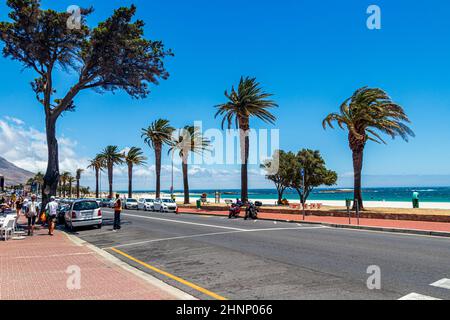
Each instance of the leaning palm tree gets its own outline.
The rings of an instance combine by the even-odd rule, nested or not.
[[[150,148],[154,149],[155,153],[155,160],[156,182],[156,198],[160,198],[161,188],[160,178],[161,174],[161,164],[162,148],[164,144],[170,144],[171,140],[171,135],[175,129],[171,126],[168,120],[160,119],[154,122],[146,129],[142,129],[142,138],[144,138],[145,143],[149,145]]]
[[[114,165],[116,165],[123,164],[124,160],[123,161],[124,155],[120,152],[119,151],[117,146],[107,146],[100,155],[101,159],[105,162],[108,173],[109,191],[109,196],[112,200],[113,196],[113,171]]]
[[[190,152],[201,154],[207,149],[210,144],[209,140],[203,137],[203,136],[198,128],[193,126],[187,126],[178,132],[177,137],[172,143],[169,153],[174,152],[177,150],[179,151],[179,155],[182,160],[183,183],[184,189],[184,203],[189,205],[190,201],[188,175],[188,161]]]
[[[133,167],[136,166],[143,165],[147,159],[143,154],[143,152],[141,148],[133,147],[131,147],[129,151],[126,153],[125,158],[125,162],[127,163],[128,169],[128,197],[132,199],[132,185],[133,171]]]
[[[230,92],[226,91],[225,95],[228,100],[227,102],[216,106],[218,110],[215,116],[216,118],[219,116],[223,117],[222,126],[223,129],[226,122],[230,130],[234,122],[240,131],[241,167],[241,197],[244,202],[248,201],[248,164],[250,144],[249,140],[250,118],[255,117],[267,123],[274,124],[277,118],[268,110],[278,106],[275,102],[269,99],[272,95],[263,91],[255,78],[241,77],[237,92],[233,86]]]
[[[406,124],[411,123],[401,106],[393,102],[386,92],[377,88],[372,88],[364,87],[359,89],[348,99],[341,105],[339,113],[333,113],[327,116],[323,122],[323,128],[329,126],[334,129],[333,122],[337,122],[340,128],[345,129],[345,126],[349,132],[349,145],[353,155],[354,177],[354,209],[364,209],[361,188],[361,176],[363,164],[363,153],[367,142],[370,141],[387,144],[379,134],[383,133],[388,135],[393,139],[398,136],[408,142],[408,136],[415,137],[414,133]]]
[[[73,184],[76,180],[72,175],[69,175],[68,180],[67,178],[69,198],[72,198]]]
[[[100,170],[101,172],[104,168],[105,166],[104,159],[100,156],[102,155],[97,155],[94,159],[90,160],[90,163],[88,167],[86,168],[91,169],[95,170],[96,188],[95,195],[96,193],[96,198],[99,198],[99,180]]]
[[[76,195],[78,200],[80,197],[80,182],[81,176],[84,171],[84,169],[77,169],[76,172]]]
[[[67,193],[67,183],[71,174],[68,172],[64,172],[61,176],[62,186],[63,192],[63,196],[66,197]]]

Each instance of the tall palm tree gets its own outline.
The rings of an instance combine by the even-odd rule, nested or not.
[[[116,165],[123,164],[124,160],[123,161],[124,155],[120,153],[117,146],[107,146],[100,155],[101,159],[105,162],[108,173],[109,189],[109,196],[112,200],[113,196],[113,171],[114,165]]]
[[[170,145],[171,139],[172,134],[175,129],[171,126],[168,120],[162,119],[158,119],[151,124],[147,129],[142,129],[142,133],[141,137],[144,138],[145,143],[149,145],[150,148],[154,149],[155,153],[155,160],[156,182],[156,198],[160,198],[161,188],[160,178],[161,174],[161,164],[162,148],[164,144]]]
[[[333,113],[328,115],[323,122],[323,128],[329,126],[334,129],[333,122],[337,122],[341,129],[347,128],[348,132],[349,145],[353,155],[354,177],[354,209],[364,209],[361,188],[361,176],[363,164],[363,155],[366,144],[369,141],[386,144],[380,134],[383,133],[394,139],[399,136],[408,143],[408,136],[415,137],[414,133],[407,125],[410,121],[401,106],[393,102],[386,92],[378,88],[363,87],[359,89],[348,99],[341,105],[339,113]]]
[[[241,197],[244,202],[248,201],[248,164],[250,144],[249,140],[250,118],[255,117],[267,123],[274,124],[277,118],[268,110],[279,106],[275,102],[269,99],[273,95],[264,92],[255,78],[241,77],[239,85],[236,91],[233,85],[231,92],[225,91],[225,96],[229,101],[216,106],[218,110],[215,116],[216,118],[219,116],[223,117],[222,126],[223,129],[226,122],[230,130],[234,122],[240,131],[241,167]]]
[[[67,187],[66,187],[69,180],[69,177],[72,175],[68,172],[64,172],[61,176],[62,184],[63,193],[64,199],[67,195]]]
[[[76,180],[75,177],[74,177],[70,174],[67,180],[68,185],[69,189],[69,198],[72,198],[73,190],[73,184]]]
[[[104,159],[100,156],[102,155],[97,155],[94,159],[90,160],[90,165],[89,163],[88,169],[93,169],[95,172],[96,185],[96,189],[95,194],[96,194],[96,198],[99,198],[99,179],[100,171],[102,171],[105,166],[105,164]]]
[[[173,140],[170,148],[169,153],[174,152],[177,150],[179,151],[179,155],[182,160],[183,183],[184,189],[184,203],[189,205],[190,201],[190,196],[188,176],[188,161],[190,152],[195,153],[201,154],[207,149],[210,144],[210,141],[204,137],[198,128],[193,126],[185,126],[181,131],[180,129],[175,140]]]
[[[80,197],[80,182],[81,176],[84,171],[84,169],[77,169],[76,172],[76,195],[78,200]]]
[[[132,147],[125,156],[125,162],[127,163],[128,169],[128,197],[132,199],[132,185],[133,171],[133,167],[136,166],[143,165],[147,159],[143,154],[142,148]]]
[[[37,185],[37,194],[40,195],[41,193],[42,186],[44,183],[44,174],[42,172],[38,172],[33,178],[34,183],[38,184]]]

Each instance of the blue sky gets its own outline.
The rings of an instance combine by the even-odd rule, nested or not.
[[[65,114],[58,122],[58,135],[66,140],[67,168],[79,159],[91,158],[109,143],[123,147],[134,146],[145,147],[138,132],[157,118],[169,118],[177,128],[201,119],[205,128],[217,128],[221,122],[214,119],[214,105],[224,101],[223,92],[237,82],[241,75],[255,76],[267,91],[274,93],[280,107],[274,112],[279,119],[273,128],[254,120],[253,127],[280,129],[280,143],[282,149],[295,151],[305,147],[321,150],[328,166],[340,174],[339,186],[351,186],[352,162],[345,131],[322,130],[321,120],[358,88],[365,85],[384,88],[404,108],[413,122],[412,127],[417,136],[408,143],[398,140],[385,145],[369,144],[366,149],[364,171],[370,186],[410,185],[449,185],[450,131],[448,121],[450,114],[450,3],[444,0],[438,1],[349,1],[208,1],[204,0],[182,1],[143,0],[127,1],[43,1],[44,6],[64,11],[71,3],[84,7],[93,5],[96,11],[88,20],[90,27],[108,17],[115,7],[135,3],[138,8],[138,17],[146,22],[146,36],[152,39],[161,39],[176,55],[166,61],[171,77],[153,89],[151,96],[144,100],[133,100],[121,93],[100,95],[94,92],[85,92],[76,98],[77,112]],[[9,125],[17,130],[44,131],[44,116],[28,84],[36,76],[30,71],[22,71],[18,63],[0,57],[0,67],[3,81],[0,87],[0,117],[4,126]],[[239,187],[239,180],[234,176],[225,177],[221,186],[213,186],[212,173],[236,170],[222,165],[195,169],[191,183],[193,188]],[[372,3],[382,8],[382,30],[369,30],[366,26],[366,9]],[[25,159],[10,151],[9,160],[30,167],[36,166],[31,157]],[[251,188],[271,186],[256,172],[251,178]],[[150,176],[137,181],[137,188],[149,188],[154,184]],[[56,78],[64,86],[72,82],[74,77],[61,75]],[[0,2],[0,19],[7,19],[5,1]],[[19,119],[24,122],[19,125],[4,117]],[[125,184],[125,177],[118,179],[118,188]],[[91,184],[93,179],[89,175],[84,183]],[[8,153],[0,148],[0,156]],[[122,123],[119,128],[112,125],[116,123]],[[181,185],[177,173],[177,187]]]

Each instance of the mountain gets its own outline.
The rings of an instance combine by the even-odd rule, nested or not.
[[[34,173],[28,171],[20,168],[11,163],[4,158],[0,157],[0,176],[4,176],[5,180],[5,185],[12,185],[25,184],[29,178],[34,177]]]

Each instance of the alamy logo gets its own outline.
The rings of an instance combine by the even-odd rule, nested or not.
[[[381,290],[381,269],[379,266],[373,265],[368,267],[367,272],[370,275],[367,281],[367,288],[370,290]]]
[[[375,5],[370,5],[367,9],[367,14],[371,15],[367,18],[367,28],[370,30],[380,30],[381,28],[381,9],[379,6]]]
[[[71,14],[71,15],[67,20],[67,28],[71,30],[77,29],[76,30],[82,29],[81,28],[81,19],[82,21],[81,8],[76,5],[72,5],[67,8],[67,13]]]
[[[67,279],[66,284],[68,290],[80,290],[81,288],[81,268],[78,266],[72,265],[74,266],[69,266],[66,270],[66,274],[70,275]]]

